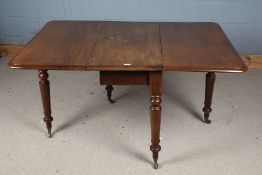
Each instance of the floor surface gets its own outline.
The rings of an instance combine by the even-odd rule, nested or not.
[[[233,74],[217,74],[211,117],[212,122],[209,126],[201,121],[204,96],[204,73],[191,73],[169,72],[164,73],[164,94],[162,100],[161,149],[159,161],[159,170],[152,169],[152,161],[150,149],[150,138],[149,101],[148,86],[116,86],[112,96],[116,101],[115,105],[107,102],[104,86],[100,86],[98,72],[80,72],[50,71],[53,124],[54,138],[47,138],[47,132],[45,126],[42,122],[43,115],[36,71],[22,70],[11,70],[6,66],[10,58],[0,58],[0,175],[51,175],[55,174],[72,175],[101,175],[105,174],[120,175],[145,175],[149,174],[188,175],[261,175],[262,169],[262,71],[251,70],[247,73]]]

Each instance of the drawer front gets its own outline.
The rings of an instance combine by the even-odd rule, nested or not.
[[[149,83],[149,74],[148,72],[138,71],[100,71],[100,84],[103,85],[148,85]]]

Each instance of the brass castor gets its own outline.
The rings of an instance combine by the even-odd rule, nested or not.
[[[156,162],[155,161],[153,165],[154,169],[158,169],[158,163]]]
[[[207,119],[206,118],[204,122],[207,124],[210,124],[211,122],[211,120]]]
[[[203,112],[204,111],[210,112],[208,113],[204,113],[204,123],[209,124],[211,123],[211,120],[209,118],[209,114],[212,110],[213,109],[207,109],[203,108]]]
[[[52,138],[52,134],[51,131],[48,131],[48,137],[51,138]]]
[[[110,103],[114,103],[116,101],[114,101],[110,98],[108,98],[108,99]]]
[[[110,103],[114,103],[114,102],[111,97],[112,97],[112,92],[114,89],[112,85],[107,85],[105,89],[106,89],[107,93],[108,100]]]

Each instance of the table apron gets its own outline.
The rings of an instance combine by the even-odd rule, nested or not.
[[[100,71],[100,84],[103,85],[149,85],[149,72],[147,71]]]

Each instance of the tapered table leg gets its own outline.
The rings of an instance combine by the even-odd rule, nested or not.
[[[107,85],[105,89],[106,89],[107,93],[108,100],[110,103],[114,103],[114,101],[112,99],[112,92],[114,89],[112,85]]]
[[[51,134],[52,123],[53,119],[51,115],[51,109],[50,92],[50,87],[49,83],[47,70],[39,70],[39,76],[38,74],[39,79],[39,83],[40,89],[42,100],[44,113],[45,117],[44,116],[44,121],[46,124],[47,129],[48,131],[49,137],[53,136]]]
[[[161,113],[161,105],[162,85],[162,72],[150,72],[150,97],[150,104],[151,132],[151,144],[152,142],[150,149],[152,151],[154,163],[154,168],[157,169],[158,167],[158,162],[157,164],[158,157],[158,153],[161,149],[161,146],[159,145],[160,141],[160,133]]]
[[[215,80],[216,77],[214,72],[208,72],[206,75],[206,80],[205,97],[204,107],[203,109],[204,115],[204,119],[205,123],[209,124],[210,122],[211,124],[211,120],[209,119],[209,115],[212,110],[211,106],[213,93],[214,86]]]

